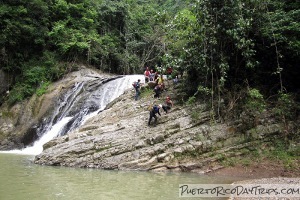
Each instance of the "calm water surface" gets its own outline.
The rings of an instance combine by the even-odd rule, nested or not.
[[[71,200],[124,200],[171,200],[178,199],[187,200],[188,198],[179,198],[179,184],[194,183],[194,184],[211,183],[217,184],[226,183],[230,183],[238,179],[236,178],[207,176],[190,173],[157,173],[143,172],[121,171],[110,171],[95,169],[84,169],[60,167],[42,166],[33,164],[33,156],[10,154],[4,154],[0,153],[0,200],[50,200],[54,199]],[[190,198],[195,200],[200,198]]]

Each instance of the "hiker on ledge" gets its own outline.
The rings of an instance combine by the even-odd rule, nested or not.
[[[142,80],[138,79],[138,81],[133,83],[133,87],[135,88],[136,95],[135,93],[135,100],[137,101],[139,97],[140,93],[140,89],[141,85],[140,81]]]
[[[162,90],[162,86],[159,84],[155,86],[154,90],[153,90],[155,94],[154,93],[154,98],[159,98],[160,96],[160,94]]]

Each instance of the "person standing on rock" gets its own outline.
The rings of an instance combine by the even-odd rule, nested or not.
[[[138,79],[138,81],[133,84],[133,88],[134,87],[136,92],[135,96],[135,100],[137,101],[139,97],[140,93],[140,89],[141,85],[140,81],[142,80]]]
[[[148,83],[150,79],[150,71],[148,67],[146,67],[146,69],[144,73],[145,79],[145,83]]]
[[[149,127],[152,119],[153,118],[155,118],[154,125],[155,127],[157,123],[157,118],[156,114],[159,114],[161,116],[160,112],[159,111],[160,108],[162,108],[162,105],[154,105],[150,111],[149,122],[148,120],[148,125]]]

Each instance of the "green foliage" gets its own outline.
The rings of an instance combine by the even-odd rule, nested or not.
[[[253,88],[255,89],[249,89],[245,98],[244,96],[244,101],[240,103],[242,104],[241,109],[239,116],[239,117],[242,122],[241,126],[239,127],[240,131],[254,130],[253,128],[257,126],[258,120],[261,114],[265,109],[266,108],[266,104],[263,95],[258,91],[260,90]],[[252,138],[247,138],[250,139]]]
[[[59,64],[55,59],[55,55],[49,52],[45,52],[44,56],[37,60],[32,59],[30,62],[23,63],[22,68],[22,74],[16,77],[16,83],[12,90],[9,94],[8,101],[10,105],[12,105],[17,102],[21,101],[28,97],[32,96],[36,92],[39,96],[45,93],[47,88],[51,82],[57,80],[63,76],[67,72],[68,68],[63,64]]]
[[[248,95],[246,100],[245,107],[247,111],[253,113],[257,112],[261,113],[266,107],[266,106],[263,95],[258,90],[254,88],[255,89],[251,89],[248,91]]]
[[[284,165],[286,169],[297,169],[299,166],[298,160],[299,158],[299,153],[298,155],[294,153],[297,152],[297,149],[296,150],[292,150],[290,151],[286,149],[286,144],[282,141],[277,140],[277,141],[274,142],[274,148],[273,150],[265,151],[264,154],[267,157],[274,160],[279,161]],[[298,151],[299,152],[299,148]]]
[[[36,94],[39,96],[41,96],[46,93],[47,90],[49,85],[50,85],[50,82],[42,82],[39,88],[37,89]]]
[[[59,65],[55,63],[81,62],[90,64],[104,71],[122,74],[141,73],[145,66],[173,67],[174,72],[173,76],[187,72],[183,82],[187,98],[196,94],[210,95],[213,103],[226,91],[230,90],[233,85],[242,85],[247,79],[252,87],[262,88],[272,94],[277,93],[278,89],[286,87],[288,92],[295,90],[300,87],[298,79],[300,72],[298,65],[300,58],[299,28],[300,6],[298,1],[294,0],[283,1],[277,0],[268,0],[264,1],[254,0],[198,0],[179,1],[173,0],[160,1],[154,0],[118,0],[114,1],[106,0],[79,0],[75,1],[59,0],[52,1],[34,0],[29,1],[22,0],[18,1],[5,1],[0,4],[0,68],[14,76],[16,90],[22,93],[13,92],[13,102],[25,98],[34,92],[42,80],[46,82],[56,80],[73,69],[67,65]]]
[[[2,31],[0,33],[0,41],[1,47],[0,60],[1,66],[8,71],[16,72],[18,73],[20,69],[20,65],[25,61],[30,60],[34,56],[42,55],[41,54],[46,45],[46,38],[45,36],[48,30],[48,22],[49,9],[47,3],[43,1],[39,0],[34,0],[29,3],[26,1],[6,1],[5,3],[1,3],[0,8],[0,26]]]
[[[296,114],[299,109],[299,105],[296,103],[292,94],[280,93],[279,92],[279,97],[277,101],[276,105],[273,110],[277,117],[280,119],[284,118],[286,120],[293,120],[296,116]]]
[[[12,90],[9,95],[8,102],[11,105],[16,104],[14,103],[19,102],[21,101],[27,96],[29,96],[33,94],[34,90],[28,85],[19,83],[20,84],[16,84]]]
[[[196,97],[194,96],[191,97],[190,96],[187,102],[188,105],[191,105],[195,103],[196,101]]]
[[[263,85],[269,89],[280,84],[278,82],[289,83],[290,90],[298,87],[300,83],[296,83],[299,76],[299,71],[296,67],[299,62],[299,19],[299,3],[293,0],[289,1],[264,1],[254,0],[244,1],[214,0],[210,1],[204,0],[200,0],[195,3],[193,7],[184,9],[178,12],[176,16],[167,25],[167,35],[168,53],[175,65],[184,67],[188,75],[186,84],[188,97],[196,92],[199,85],[210,88],[214,92],[210,95],[223,93],[224,89],[228,89],[233,85],[243,84],[246,79],[255,87]],[[274,75],[280,68],[282,77]]]
[[[237,159],[235,158],[227,158],[223,160],[221,160],[221,164],[224,166],[228,167],[232,167],[236,165],[237,163]]]
[[[209,88],[205,87],[204,87],[201,85],[198,86],[197,94],[202,95],[207,95],[211,94],[211,92]]]
[[[60,55],[67,58],[71,61],[76,60],[80,60],[84,59],[90,62],[90,54],[95,45],[96,46],[99,45],[99,40],[100,36],[95,30],[97,26],[96,23],[97,15],[96,8],[89,3],[85,1],[76,3],[68,3],[62,0],[56,2],[51,8],[52,11],[56,13],[52,22],[52,27],[48,34],[49,39],[51,44],[55,44],[54,48],[56,48]]]
[[[199,120],[200,116],[200,112],[196,111],[198,110],[194,110],[192,111],[190,116],[191,116],[193,122],[197,122]]]
[[[153,96],[153,89],[149,88],[145,87],[147,88],[143,87],[141,90],[141,96],[140,94],[141,98],[147,98],[151,96],[152,94]]]

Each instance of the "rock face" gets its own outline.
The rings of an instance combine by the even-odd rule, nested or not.
[[[157,126],[148,126],[149,113],[148,108],[153,102],[157,104],[163,103],[163,99],[156,100],[149,96],[136,101],[133,100],[134,93],[133,89],[127,91],[112,103],[103,111],[96,116],[92,118],[84,125],[65,136],[55,139],[45,145],[43,153],[37,156],[34,162],[38,164],[93,168],[125,170],[148,170],[163,171],[167,170],[176,171],[191,171],[203,173],[220,166],[209,166],[209,164],[214,162],[222,155],[239,155],[239,149],[251,145],[243,142],[244,136],[235,132],[234,128],[224,123],[212,123],[210,113],[205,109],[205,105],[192,106],[182,106],[176,105],[167,113],[161,111],[161,116],[158,116],[158,122]],[[260,134],[271,134],[267,127],[265,132],[261,130]],[[163,95],[175,95],[170,91],[165,91]],[[195,155],[201,155],[196,158]]]

